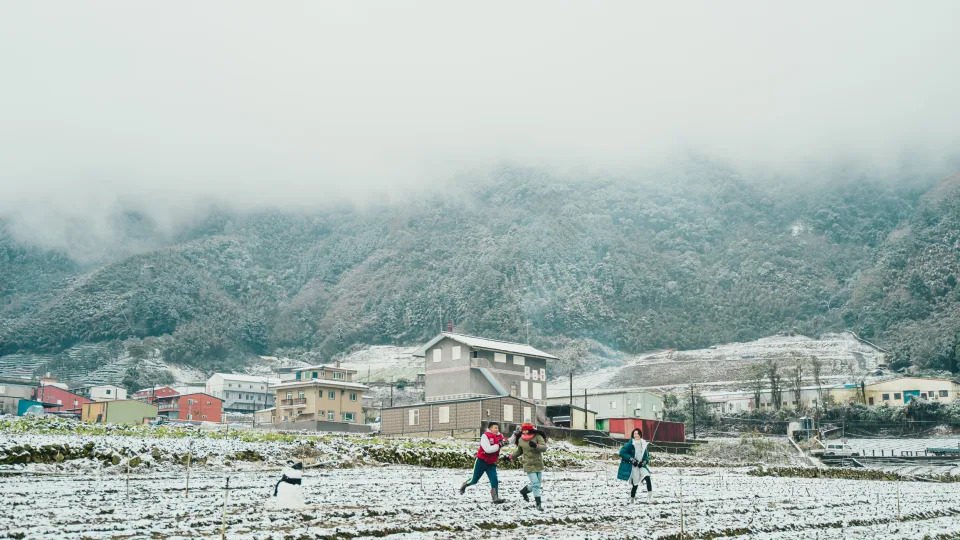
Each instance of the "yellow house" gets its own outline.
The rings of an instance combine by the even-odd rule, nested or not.
[[[916,399],[949,404],[960,397],[960,382],[955,380],[927,377],[917,377],[906,376],[893,379],[866,384],[865,388],[866,404],[870,406],[877,406],[885,404],[892,406],[903,406]]]
[[[370,388],[353,380],[356,371],[334,366],[318,365],[298,368],[294,371],[294,380],[281,383],[270,387],[276,394],[276,406],[271,416],[272,423],[312,420],[357,423],[363,422],[363,392]]]

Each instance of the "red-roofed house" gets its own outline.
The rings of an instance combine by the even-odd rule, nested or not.
[[[159,398],[166,398],[179,395],[180,394],[169,386],[159,386],[151,388],[139,390],[133,394],[132,398],[149,404],[155,404]]]
[[[35,389],[34,396],[34,400],[47,404],[58,404],[57,408],[45,408],[45,412],[67,412],[80,414],[83,405],[93,401],[78,394],[70,392],[57,386],[43,384]]]
[[[192,394],[179,395],[157,398],[158,415],[173,419],[221,423],[223,417],[222,400],[205,393],[190,393]]]

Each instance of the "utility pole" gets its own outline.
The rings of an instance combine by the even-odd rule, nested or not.
[[[693,438],[696,439],[696,404],[694,396],[694,391],[693,384],[690,385],[691,408],[692,416]]]
[[[393,393],[393,378],[391,378],[390,381],[390,400],[391,406],[392,408],[394,404]]]
[[[587,402],[587,390],[588,389],[584,388],[584,407],[585,411],[584,420],[584,430],[589,429],[588,424],[588,419],[586,411],[588,409]]]

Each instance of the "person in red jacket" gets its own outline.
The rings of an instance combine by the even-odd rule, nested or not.
[[[476,455],[472,478],[462,484],[459,491],[462,496],[468,487],[477,484],[481,477],[486,473],[491,485],[491,495],[493,503],[498,504],[506,501],[498,497],[498,480],[496,467],[501,449],[506,442],[505,438],[499,431],[499,423],[490,421],[486,432],[481,435],[480,446]]]

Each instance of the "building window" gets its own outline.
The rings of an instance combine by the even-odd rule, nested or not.
[[[288,391],[287,393],[286,391],[286,398],[287,400],[291,400],[293,399],[293,395],[292,391]]]
[[[355,393],[350,393],[350,401],[357,401],[357,394]]]
[[[433,350],[433,360],[436,364],[437,363],[441,362],[442,356],[442,350],[438,348]]]
[[[320,376],[321,378],[325,378],[325,371],[321,370],[320,372]]]
[[[527,384],[525,381],[521,381],[520,384],[520,397],[523,398],[528,398],[528,393]]]
[[[232,383],[228,383],[228,387],[232,388],[233,384],[232,386]]]
[[[313,374],[312,374],[314,379],[318,378],[318,372],[313,372]]]
[[[494,353],[494,358],[495,362],[504,363],[508,362],[507,361],[506,354],[504,353]]]
[[[461,358],[461,346],[456,346],[452,347],[452,360],[460,360]]]
[[[540,379],[544,381],[546,380],[546,372],[545,368],[541,368],[540,371]]]
[[[337,399],[336,398],[336,392],[334,391],[329,391],[328,394],[328,399],[333,400]]]
[[[438,409],[439,423],[449,423],[450,411],[448,406],[443,407],[439,407]]]
[[[615,401],[610,401],[609,404],[610,409],[616,409],[617,407],[617,405]]]
[[[479,354],[477,350],[473,350],[472,353],[472,357],[476,359],[477,358],[479,358]]]
[[[419,425],[419,419],[420,413],[419,409],[413,409],[409,411],[409,425]]]
[[[894,395],[894,399],[896,400],[900,400],[901,398],[901,393],[897,392],[895,392]]]
[[[187,416],[187,420],[192,420],[192,414],[188,414]]]
[[[531,407],[523,407],[523,413],[524,417],[523,420],[524,422],[528,422],[532,421],[531,412]]]
[[[295,378],[296,380],[300,380],[301,378],[302,372],[297,371],[296,374]]]
[[[503,421],[509,422],[513,422],[513,405],[503,405]]]
[[[868,405],[874,405],[874,399],[873,397],[869,397],[868,400]]]
[[[532,380],[537,381],[539,380],[539,371],[535,369],[534,369],[531,374],[532,376]]]
[[[345,373],[341,372],[334,372],[333,374],[335,379],[343,380],[345,377]]]
[[[882,394],[882,400],[885,401],[889,401],[890,397],[890,395],[889,393],[886,393]]]
[[[327,414],[327,419],[330,421],[334,421],[335,419],[335,411],[328,411]]]
[[[940,390],[939,392],[939,396],[942,397],[948,397],[948,391],[946,390]]]
[[[525,366],[524,371],[524,375],[525,379],[530,379],[531,377],[531,369],[529,366]]]
[[[539,383],[531,383],[532,388],[533,392],[533,399],[538,400],[542,399],[542,385]]]
[[[108,396],[109,395],[111,394],[111,390],[110,389],[106,389],[105,392]]]
[[[346,412],[342,413],[342,420],[346,422],[351,422],[355,421],[355,413],[349,412]]]
[[[305,397],[305,391],[303,390],[299,390],[298,395],[298,399],[304,399]],[[249,399],[249,396],[248,397]]]
[[[516,355],[513,356],[513,361],[515,365],[519,365],[521,366],[525,365],[525,357]]]

